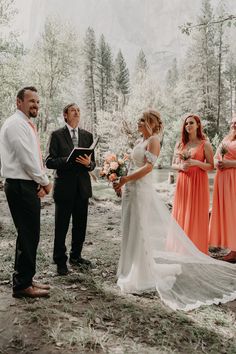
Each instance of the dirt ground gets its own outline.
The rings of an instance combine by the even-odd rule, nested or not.
[[[128,295],[122,296],[116,285],[116,273],[121,239],[120,228],[120,202],[114,195],[112,190],[95,186],[94,191],[94,197],[90,202],[88,226],[86,242],[84,249],[84,256],[92,261],[93,269],[85,271],[70,267],[69,275],[61,277],[56,275],[55,266],[52,262],[52,255],[54,224],[54,206],[51,196],[42,201],[41,226],[41,239],[38,251],[36,279],[48,282],[51,286],[51,297],[47,299],[12,299],[11,276],[13,267],[16,233],[8,209],[2,188],[0,188],[0,325],[0,354],[7,354],[22,353],[26,354],[87,353],[142,353],[146,354],[157,353],[220,353],[231,354],[236,353],[236,324],[235,320],[236,308],[236,301],[226,305],[205,307],[186,314],[180,311],[174,312],[163,304],[156,293],[147,293],[140,296]],[[167,203],[171,196],[171,192],[167,193],[164,188],[160,187],[160,192],[164,193]],[[70,244],[70,232],[66,242]]]

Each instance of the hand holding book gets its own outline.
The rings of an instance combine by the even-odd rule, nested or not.
[[[77,161],[81,163],[83,162],[77,160],[77,158],[81,158],[80,157],[84,158],[85,160],[87,159],[85,156],[86,154],[88,158],[93,152],[98,143],[99,139],[99,137],[97,137],[94,141],[92,145],[88,148],[82,147],[75,147],[72,151],[67,159],[66,163],[71,162],[75,162]],[[84,161],[83,159],[81,160]]]
[[[90,167],[91,163],[91,154],[87,155],[86,153],[85,155],[77,157],[76,156],[75,162],[78,163],[82,164],[83,165],[88,168]]]

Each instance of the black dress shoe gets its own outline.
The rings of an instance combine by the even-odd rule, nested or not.
[[[68,268],[66,264],[62,265],[57,265],[57,274],[61,276],[67,275],[69,273]]]
[[[77,258],[70,258],[69,262],[70,262],[71,265],[74,265],[79,267],[83,267],[83,266],[87,267],[91,267],[92,264],[91,261],[85,259],[81,257]]]

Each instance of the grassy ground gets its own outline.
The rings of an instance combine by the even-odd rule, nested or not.
[[[122,296],[116,285],[116,270],[118,261],[121,238],[119,226],[120,222],[120,204],[115,198],[113,192],[102,185],[94,188],[95,199],[91,201],[86,244],[84,250],[84,255],[92,261],[94,265],[93,269],[83,272],[71,267],[69,276],[60,277],[55,274],[55,267],[51,260],[53,240],[54,207],[51,199],[47,198],[43,203],[42,210],[42,225],[40,246],[38,251],[37,270],[37,278],[49,282],[52,286],[50,299],[14,299],[11,295],[11,278],[14,256],[16,234],[9,214],[3,192],[0,192],[0,209],[1,213],[0,238],[0,353],[8,354],[23,353],[38,353],[43,354],[66,353],[141,353],[145,354],[154,353],[210,353],[214,354],[221,353],[231,354],[236,353],[236,327],[235,323],[236,301],[226,305],[205,307],[186,314],[180,311],[174,312],[163,304],[156,293],[147,293],[140,296],[129,295]],[[70,240],[70,235],[68,235],[68,245]]]

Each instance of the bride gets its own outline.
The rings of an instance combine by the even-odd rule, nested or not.
[[[207,305],[223,303],[236,299],[236,266],[220,261],[215,260],[199,251],[190,240],[171,215],[153,187],[152,180],[152,170],[160,151],[160,145],[159,136],[163,127],[159,112],[149,110],[142,115],[138,122],[138,129],[141,134],[142,138],[133,149],[131,166],[128,175],[121,177],[119,182],[114,187],[117,193],[121,191],[121,187],[125,185],[122,196],[122,243],[118,271],[118,285],[123,293],[140,293],[144,291],[156,289],[162,301],[174,310],[180,309],[186,311],[197,308],[202,305]]]

